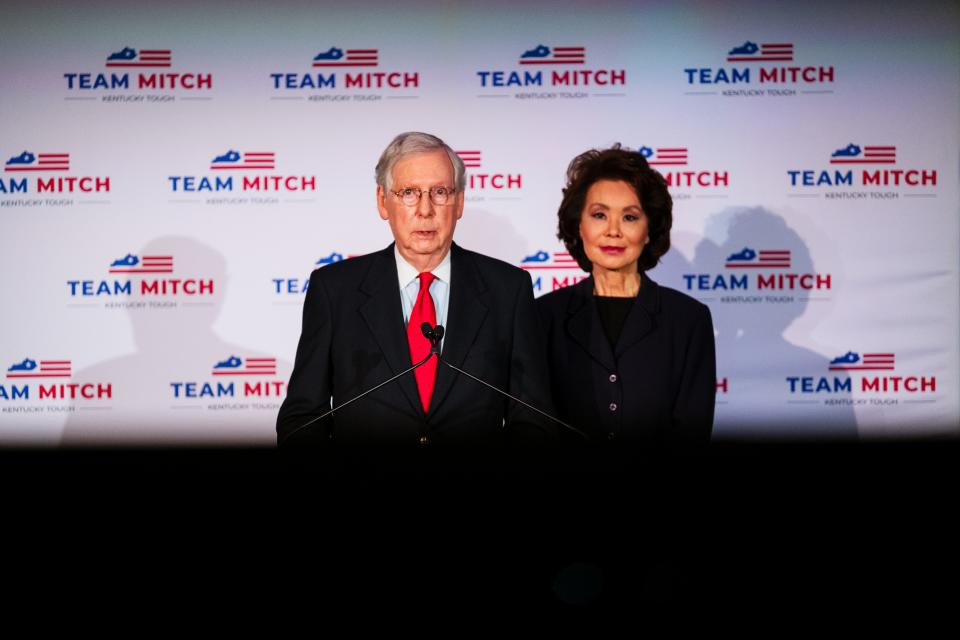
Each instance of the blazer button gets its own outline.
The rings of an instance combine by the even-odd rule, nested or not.
[[[614,384],[617,380],[617,376],[615,373],[611,373],[609,377],[609,381]]]
[[[616,435],[614,432],[610,432],[606,435],[608,435],[608,440],[612,440],[615,439]]]
[[[425,445],[429,443],[428,437],[426,436],[421,436],[419,440],[420,445]]]
[[[615,403],[610,403],[609,408],[609,409],[611,412],[615,412],[617,409],[617,404]]]

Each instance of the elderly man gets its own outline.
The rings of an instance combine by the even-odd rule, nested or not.
[[[384,151],[376,167],[376,201],[381,218],[389,223],[395,242],[379,252],[329,265],[313,272],[304,305],[302,332],[286,399],[278,413],[278,444],[339,442],[369,444],[495,444],[516,437],[522,441],[549,439],[556,429],[536,413],[437,362],[436,357],[410,373],[301,430],[303,423],[350,399],[417,363],[429,354],[429,343],[420,329],[423,322],[446,327],[441,350],[443,359],[537,407],[550,412],[545,353],[538,328],[530,278],[524,271],[505,263],[464,249],[453,243],[454,230],[464,208],[465,169],[462,160],[439,137],[411,131],[397,136]]]

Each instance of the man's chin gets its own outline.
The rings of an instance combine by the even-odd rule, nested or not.
[[[417,240],[413,240],[409,246],[410,250],[419,255],[432,255],[442,251],[444,245],[435,238]]]

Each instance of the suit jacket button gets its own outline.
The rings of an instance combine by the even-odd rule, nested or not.
[[[609,377],[609,381],[614,384],[617,380],[617,376],[615,373],[611,373]]]
[[[426,436],[421,436],[419,440],[420,445],[425,445],[429,443],[428,437]]]
[[[615,412],[617,409],[617,404],[615,403],[610,403],[609,408],[609,409],[611,412]]]
[[[608,440],[612,440],[615,439],[616,436],[614,432],[609,432],[608,435]]]

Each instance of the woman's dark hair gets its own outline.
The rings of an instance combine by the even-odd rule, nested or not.
[[[638,270],[642,272],[654,267],[670,247],[669,233],[672,226],[672,199],[668,191],[666,182],[660,173],[651,168],[642,154],[622,148],[619,143],[608,149],[601,150],[593,149],[581,154],[572,160],[567,169],[567,184],[563,191],[564,196],[558,211],[558,237],[583,270],[588,272],[592,271],[592,264],[585,254],[579,232],[579,228],[588,190],[595,183],[601,180],[623,181],[632,186],[637,195],[648,222],[649,243],[644,247],[638,262]]]

